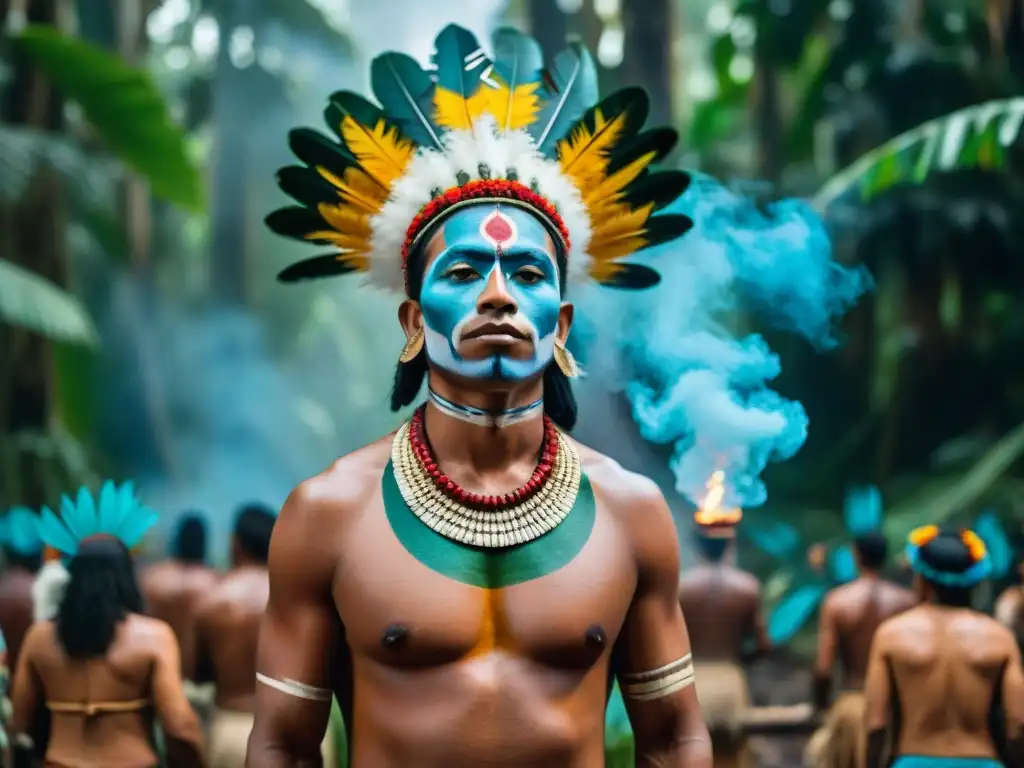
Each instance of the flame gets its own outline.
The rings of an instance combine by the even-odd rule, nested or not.
[[[723,508],[726,487],[724,470],[717,470],[711,475],[706,484],[707,492],[701,502],[694,516],[696,524],[702,526],[730,526],[738,524],[742,518],[742,510],[738,508]]]

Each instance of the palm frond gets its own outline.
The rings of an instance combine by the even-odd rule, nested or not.
[[[922,183],[933,173],[963,168],[1000,169],[1006,167],[1007,151],[1020,139],[1024,122],[1024,98],[1009,98],[975,105],[929,121],[900,135],[865,155],[825,183],[811,201],[819,211],[824,211],[839,202],[867,202],[897,185],[908,183]]]
[[[888,515],[883,526],[888,541],[902,544],[909,532],[920,525],[945,523],[956,515],[969,510],[1024,453],[1024,422],[1009,432],[986,452],[969,470],[947,483],[942,483],[923,499],[919,497],[905,501]]]
[[[107,149],[147,180],[156,196],[196,211],[202,207],[203,199],[200,174],[188,158],[184,132],[171,121],[166,103],[147,72],[127,65],[117,56],[87,42],[63,35],[55,28],[39,25],[28,25],[19,36],[20,48],[66,98],[76,103]]]
[[[86,309],[73,295],[63,290],[41,276],[11,262],[0,259],[0,319],[12,324],[26,327],[51,339],[75,344],[93,346],[98,343],[98,335]]]

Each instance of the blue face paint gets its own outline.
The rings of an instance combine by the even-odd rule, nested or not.
[[[481,204],[455,212],[442,225],[443,249],[425,271],[419,302],[424,316],[426,351],[432,363],[452,373],[469,378],[524,380],[539,375],[552,361],[561,302],[558,273],[550,238],[542,223],[529,213],[515,207]],[[511,356],[512,348],[495,345],[493,353],[483,358],[466,359],[460,352],[462,333],[468,328],[477,327],[482,319],[477,307],[481,296],[493,281],[500,281],[500,286],[515,304],[515,309],[500,317],[487,318],[513,324],[531,338],[532,354]]]

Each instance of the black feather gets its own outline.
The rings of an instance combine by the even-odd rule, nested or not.
[[[265,223],[270,230],[279,235],[305,242],[320,242],[327,245],[326,241],[307,239],[306,235],[311,232],[331,229],[316,210],[303,207],[292,206],[274,211],[265,218]]]
[[[315,130],[307,128],[300,128],[289,131],[288,140],[289,146],[296,157],[307,165],[314,168],[319,166],[324,168],[340,178],[348,168],[359,165],[343,145]]]
[[[661,162],[674,148],[678,140],[678,134],[673,128],[655,128],[626,139],[616,147],[609,160],[608,171],[609,176],[637,159],[651,152],[655,153],[651,163]]]
[[[606,280],[601,284],[607,287],[628,290],[640,290],[650,288],[658,284],[661,280],[660,274],[652,268],[635,264],[618,264],[618,269],[614,276]]]
[[[682,171],[660,171],[646,173],[629,185],[623,193],[622,198],[632,209],[640,208],[650,203],[654,204],[654,211],[659,211],[676,200],[685,193],[691,182],[691,175]]]
[[[329,103],[325,111],[325,118],[329,127],[340,135],[340,125],[344,116],[349,115],[360,124],[372,128],[382,119],[387,120],[387,116],[379,106],[360,95],[349,91],[337,91],[328,97]]]
[[[647,243],[643,250],[670,242],[682,236],[693,227],[693,221],[687,216],[680,214],[664,214],[651,217],[648,221],[644,237]]]
[[[356,270],[352,265],[342,260],[340,254],[327,254],[306,259],[291,265],[280,272],[277,277],[278,282],[291,283],[307,280],[348,274]]]
[[[309,168],[301,166],[289,166],[279,170],[276,176],[278,185],[288,196],[301,203],[315,209],[319,203],[338,203],[338,196],[336,188],[323,178],[320,174]]]

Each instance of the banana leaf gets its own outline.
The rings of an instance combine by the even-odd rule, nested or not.
[[[115,55],[84,41],[63,35],[53,27],[29,24],[18,37],[20,47],[32,62],[66,98],[76,103],[107,149],[146,179],[155,195],[191,210],[200,210],[203,206],[201,177],[186,153],[186,134],[172,122],[165,101],[146,71],[128,65]]]
[[[867,202],[894,187],[906,183],[922,184],[932,173],[964,168],[994,170],[1006,168],[1008,151],[1020,138],[1024,121],[1024,97],[991,101],[966,108],[927,122],[900,135],[865,155],[826,182],[811,201],[820,212],[842,202]]]
[[[9,261],[0,259],[0,320],[30,329],[51,339],[77,345],[94,346],[98,344],[98,334],[87,311],[77,298],[43,277]]]

